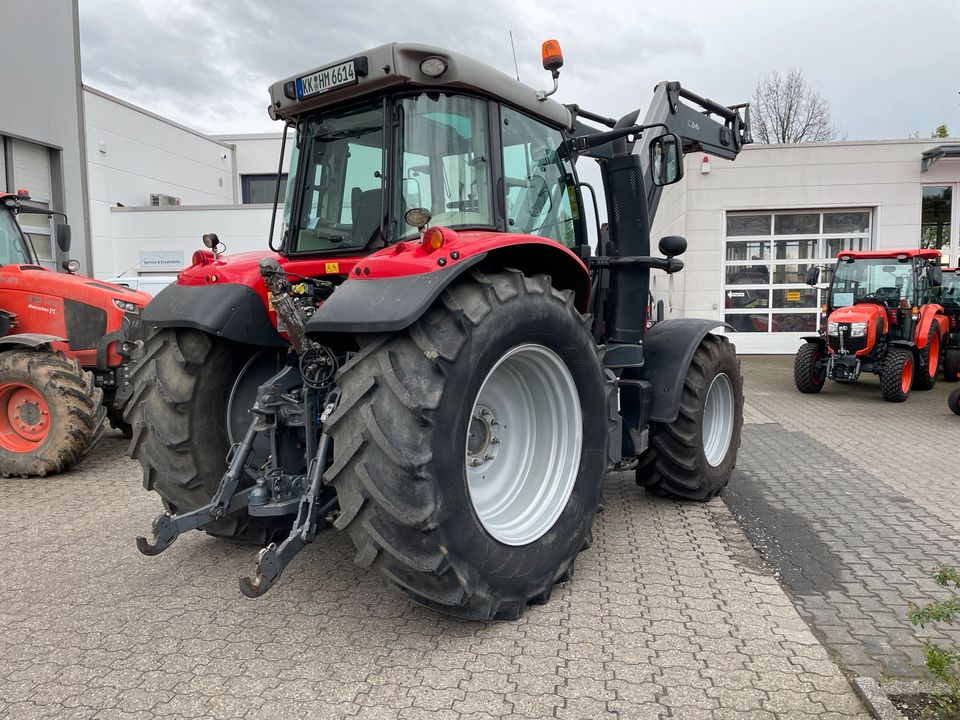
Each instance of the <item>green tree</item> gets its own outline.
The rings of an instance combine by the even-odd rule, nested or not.
[[[938,125],[931,135],[932,138],[948,138],[950,133],[946,124],[942,123],[943,124]]]

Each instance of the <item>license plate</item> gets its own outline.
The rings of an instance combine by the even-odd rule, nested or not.
[[[335,66],[330,67],[297,79],[296,83],[298,98],[302,99],[327,92],[338,88],[354,84],[358,81],[356,73],[354,59]]]

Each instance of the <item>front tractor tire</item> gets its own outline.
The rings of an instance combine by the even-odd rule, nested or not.
[[[76,360],[69,360],[61,354],[43,350],[12,350],[0,353],[0,474],[7,477],[44,476],[61,472],[77,464],[88,454],[102,434],[104,428],[105,410],[102,404],[102,390],[95,386],[92,374],[83,370]]]
[[[651,423],[649,448],[641,457],[636,473],[637,483],[653,493],[675,499],[705,502],[717,496],[727,485],[735,466],[740,442],[743,419],[743,384],[739,361],[733,347],[725,337],[707,334],[695,352],[684,383],[678,418],[672,423]]]
[[[812,342],[805,342],[798,350],[795,357],[794,370],[795,386],[799,392],[807,394],[819,393],[823,388],[826,376],[825,356],[822,344]]]
[[[600,501],[606,464],[608,385],[586,320],[574,307],[572,293],[555,290],[547,276],[527,277],[513,270],[486,275],[475,272],[451,285],[417,322],[401,332],[361,338],[361,350],[340,372],[341,401],[325,427],[333,440],[333,460],[324,477],[336,490],[341,512],[334,525],[349,534],[356,548],[355,563],[374,568],[420,604],[471,621],[518,618],[528,605],[547,602],[554,584],[570,577],[577,554],[592,541],[591,526]]]
[[[913,385],[915,372],[915,361],[914,354],[910,349],[894,346],[887,351],[880,377],[881,390],[884,400],[891,402],[904,402],[909,396]]]
[[[231,445],[227,427],[231,393],[241,373],[258,349],[214,337],[198,330],[182,328],[160,329],[146,340],[141,356],[131,363],[129,379],[134,388],[125,409],[124,420],[132,426],[130,453],[142,466],[144,488],[158,492],[168,512],[181,513],[195,509],[211,500],[226,469],[226,457]],[[245,543],[263,545],[290,531],[291,518],[253,518],[242,510],[204,526],[208,534]]]

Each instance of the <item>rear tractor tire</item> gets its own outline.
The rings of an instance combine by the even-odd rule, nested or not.
[[[953,413],[960,415],[960,387],[951,392],[948,398],[948,406]]]
[[[11,350],[0,354],[0,475],[21,477],[42,476],[61,472],[77,464],[88,454],[102,434],[104,427],[105,409],[102,404],[102,390],[95,386],[92,374],[83,370],[76,360],[69,360],[61,354],[42,350]]]
[[[715,497],[726,487],[736,463],[743,421],[743,394],[740,364],[733,347],[725,337],[707,334],[695,352],[684,383],[678,418],[672,423],[652,423],[650,431],[650,444],[637,469],[637,483],[653,493],[680,500],[708,501]]]
[[[948,347],[944,353],[942,366],[943,368],[943,379],[947,382],[957,382],[960,378],[960,348],[956,347]]]
[[[940,334],[936,329],[932,329],[925,347],[919,351],[914,386],[918,390],[931,390],[936,384],[940,370],[941,348],[941,341]]]
[[[133,427],[129,454],[141,463],[144,487],[159,493],[168,512],[182,513],[210,502],[226,469],[226,457],[231,445],[228,429],[228,411],[234,386],[258,348],[230,342],[193,329],[170,328],[160,330],[146,340],[141,356],[131,363],[128,376],[134,390],[125,407],[124,418]],[[242,510],[203,527],[208,534],[245,543],[263,545],[288,533],[292,524],[291,517],[253,518]],[[253,484],[249,477],[240,486]]]
[[[904,402],[909,396],[913,385],[915,372],[915,359],[912,351],[902,347],[891,347],[886,353],[880,378],[882,395],[885,400],[891,402]]]
[[[444,613],[472,620],[515,619],[531,604],[547,603],[554,584],[570,578],[577,553],[591,543],[591,528],[600,500],[606,465],[607,403],[614,386],[605,380],[599,353],[585,318],[574,307],[572,293],[555,290],[547,276],[528,277],[514,270],[487,275],[475,272],[451,285],[417,322],[401,332],[361,338],[361,350],[340,372],[341,401],[325,426],[333,441],[333,460],[324,477],[336,489],[341,512],[334,525],[349,534],[356,548],[355,563],[376,569],[416,602]]]
[[[799,392],[807,394],[819,393],[823,388],[826,376],[826,369],[823,364],[824,356],[823,348],[820,344],[812,342],[805,342],[796,352],[794,367],[794,378],[796,387]]]

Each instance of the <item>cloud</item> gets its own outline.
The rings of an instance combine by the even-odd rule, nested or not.
[[[918,129],[923,135],[942,121],[960,134],[960,109],[952,29],[960,25],[960,10],[954,0],[931,0],[923,13],[904,12],[900,6],[856,0],[843,3],[816,0],[800,5],[690,0],[682,4],[645,6],[641,3],[507,0],[472,3],[433,0],[399,3],[365,0],[337,3],[296,0],[265,2],[261,0],[80,0],[83,75],[86,83],[211,134],[275,130],[266,115],[267,89],[271,82],[393,40],[434,44],[469,54],[512,75],[515,70],[508,32],[513,31],[521,80],[538,88],[550,82],[539,61],[539,43],[550,36],[561,40],[566,60],[558,98],[616,117],[645,104],[656,81],[674,79],[697,92],[727,103],[746,101],[758,79],[772,70],[798,67],[831,102],[836,120],[852,138],[904,136]]]

